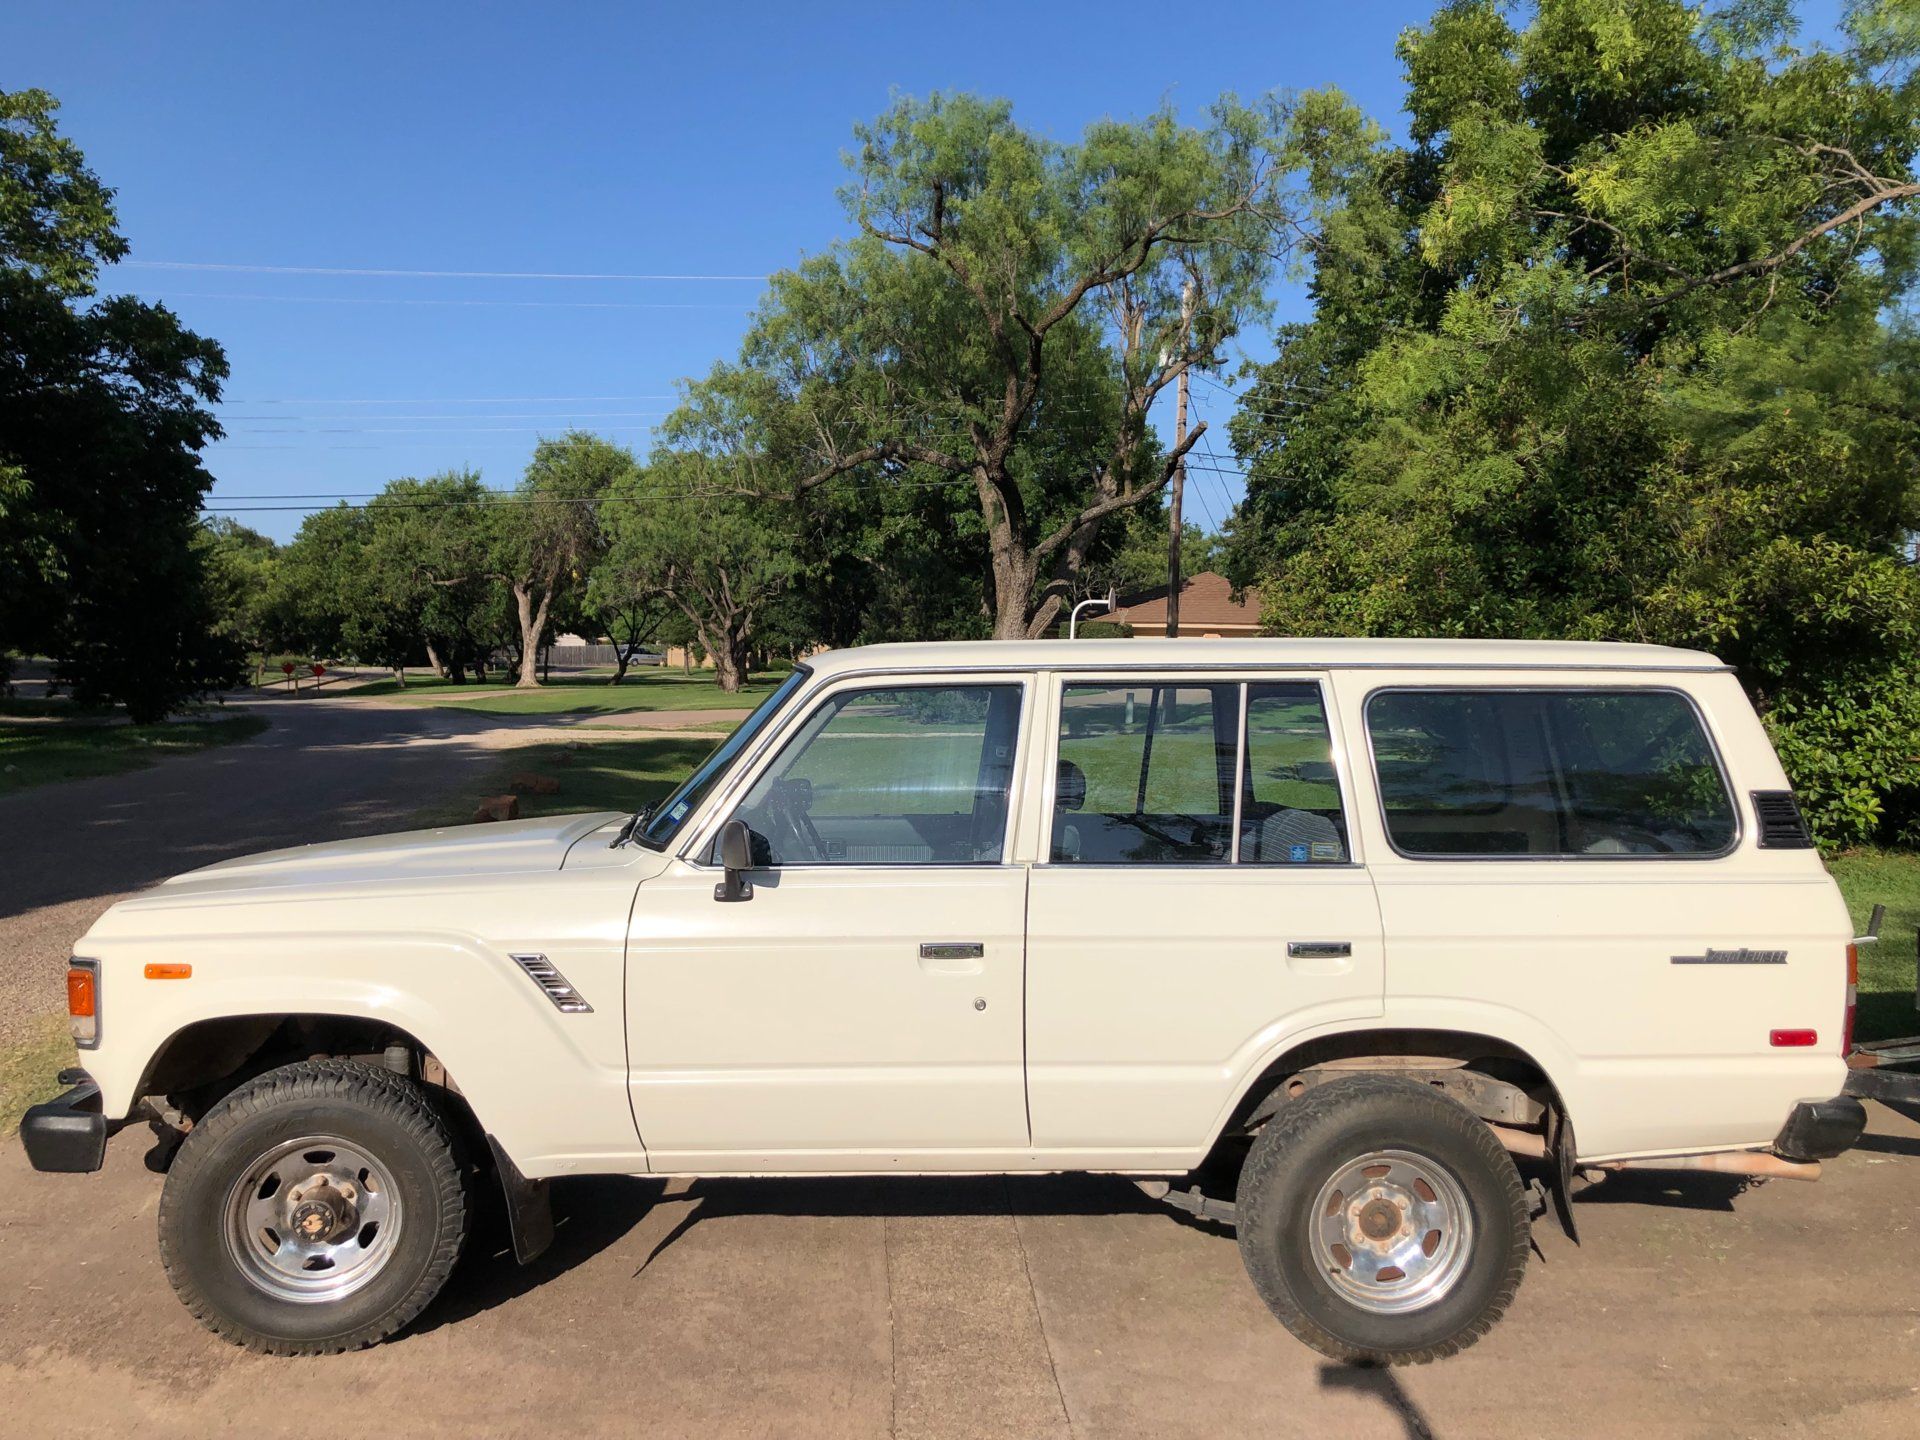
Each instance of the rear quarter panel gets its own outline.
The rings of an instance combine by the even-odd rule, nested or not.
[[[1748,702],[1731,673],[1641,672],[1518,675],[1510,672],[1346,672],[1338,675],[1360,823],[1380,901],[1386,949],[1385,1015],[1392,1024],[1486,1032],[1520,1046],[1540,1061],[1568,1106],[1581,1159],[1670,1154],[1768,1144],[1795,1102],[1839,1093],[1848,916],[1815,850],[1759,849],[1751,791],[1788,788],[1786,779]],[[1742,828],[1738,846],[1725,857],[1503,860],[1414,860],[1397,855],[1386,834],[1366,735],[1366,701],[1376,689],[1405,686],[1564,686],[1584,684],[1678,689],[1693,698],[1718,748]],[[1787,951],[1786,964],[1682,964],[1673,957],[1744,948]],[[1819,1044],[1805,1049],[1775,1048],[1768,1039],[1774,1028],[1815,1028]]]

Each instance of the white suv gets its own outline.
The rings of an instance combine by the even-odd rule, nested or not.
[[[393,836],[277,852],[193,871],[108,911],[78,946],[69,997],[87,1069],[22,1127],[41,1169],[97,1169],[108,1132],[143,1108],[184,1134],[160,1201],[160,1255],[184,1302],[218,1334],[276,1354],[337,1351],[390,1336],[430,1303],[461,1250],[474,1178],[502,1185],[522,1259],[551,1233],[545,1181],[585,1173],[717,1175],[1094,1171],[1133,1177],[1151,1194],[1234,1225],[1254,1285],[1294,1334],[1335,1358],[1400,1363],[1457,1352],[1497,1320],[1521,1280],[1534,1210],[1514,1156],[1561,1202],[1575,1169],[1655,1166],[1809,1178],[1865,1124],[1843,1062],[1851,1019],[1849,924],[1760,725],[1728,668],[1704,654],[1641,646],[1491,642],[1129,640],[871,647],[813,657],[666,799],[638,817],[607,813]]]

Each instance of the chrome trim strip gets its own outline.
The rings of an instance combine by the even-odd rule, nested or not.
[[[1366,738],[1369,767],[1384,836],[1397,857],[1421,864],[1449,863],[1628,862],[1652,861],[1694,863],[1723,860],[1740,850],[1746,834],[1745,815],[1739,804],[1715,734],[1694,696],[1676,687],[1655,685],[1616,687],[1595,685],[1538,686],[1398,685],[1373,688],[1363,697],[1361,722]],[[1576,852],[1530,855],[1473,854],[1433,854],[1403,850],[1393,836],[1388,818],[1371,723],[1371,707],[1376,697],[1395,693],[1508,694],[1607,694],[1611,690],[1615,693],[1654,693],[1678,695],[1689,707],[1707,744],[1734,822],[1734,834],[1728,846],[1713,852],[1625,854],[1591,854]]]

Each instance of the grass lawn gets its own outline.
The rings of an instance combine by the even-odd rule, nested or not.
[[[77,1055],[69,1035],[67,1017],[60,1015],[40,1018],[31,1025],[27,1039],[0,1049],[0,1140],[14,1135],[24,1112],[30,1105],[52,1098],[60,1090],[56,1077],[61,1069],[76,1063]]]
[[[1863,931],[1874,903],[1888,906],[1880,943],[1861,948],[1859,995],[1858,1039],[1869,1040],[1920,1033],[1920,1013],[1914,1010],[1916,967],[1915,931],[1920,925],[1920,852],[1864,849],[1830,859],[1828,866],[1844,893],[1857,931]]]
[[[785,677],[781,674],[756,676],[741,692],[722,692],[709,677],[653,670],[632,672],[618,687],[607,683],[607,677],[570,677],[553,681],[537,689],[520,690],[506,683],[452,684],[440,679],[410,680],[403,689],[391,681],[374,682],[350,692],[357,696],[384,696],[407,703],[447,707],[500,715],[582,714],[717,709],[750,709]]]
[[[253,716],[233,716],[222,718],[141,726],[106,724],[9,723],[0,718],[0,794],[8,794],[47,782],[120,773],[146,767],[161,756],[195,751],[246,739],[267,728],[267,721]]]
[[[551,795],[520,794],[519,807],[522,818],[603,810],[632,811],[667,795],[719,742],[671,736],[630,740],[597,740],[572,748],[564,743],[523,746],[504,751],[494,769],[471,793],[418,813],[413,822],[421,827],[468,822],[480,797],[508,793],[511,776],[525,771],[557,779],[560,789]]]

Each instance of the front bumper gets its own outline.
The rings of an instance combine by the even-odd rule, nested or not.
[[[1865,1108],[1852,1092],[1829,1099],[1797,1104],[1773,1145],[1774,1152],[1784,1159],[1798,1163],[1818,1161],[1837,1156],[1853,1146],[1866,1128]],[[1853,1091],[1850,1077],[1847,1091]]]
[[[97,1171],[102,1166],[107,1138],[119,1127],[105,1118],[99,1087],[84,1070],[73,1069],[61,1072],[60,1082],[71,1087],[55,1099],[28,1109],[20,1125],[20,1136],[33,1168],[48,1172],[83,1173]]]

